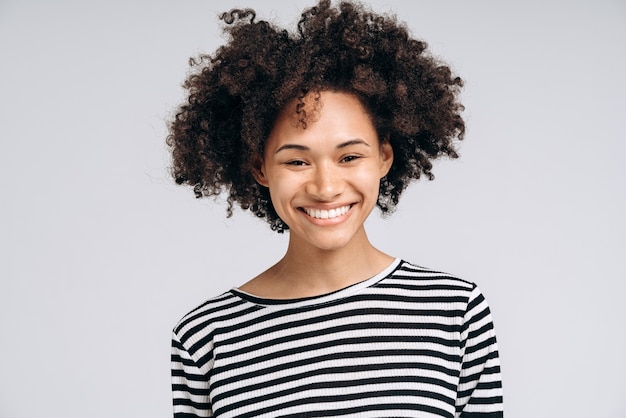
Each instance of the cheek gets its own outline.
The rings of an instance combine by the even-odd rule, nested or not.
[[[298,185],[296,180],[290,176],[280,175],[276,173],[271,173],[268,182],[268,186],[272,202],[278,213],[281,206],[287,204],[293,198],[297,191]]]
[[[379,189],[380,183],[379,170],[373,167],[365,168],[355,173],[352,179],[354,184],[365,192],[366,191],[373,193],[377,195]]]

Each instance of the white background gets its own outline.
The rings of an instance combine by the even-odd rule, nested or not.
[[[169,378],[169,331],[182,315],[207,298],[243,282],[279,259],[287,241],[243,211],[226,221],[224,205],[195,200],[191,190],[174,186],[167,171],[166,122],[182,97],[188,57],[213,50],[221,43],[217,13],[236,5],[234,1],[107,2],[3,0],[0,4],[0,180],[2,195],[0,228],[0,418],[53,417],[171,417]],[[437,163],[435,182],[418,182],[406,192],[394,217],[383,221],[375,212],[368,223],[372,241],[386,252],[423,265],[445,270],[478,283],[490,302],[498,333],[508,418],[547,417],[626,417],[626,326],[624,257],[626,253],[626,144],[626,4],[622,1],[426,1],[374,0],[373,10],[396,13],[467,81],[464,96],[468,129],[460,160]],[[305,0],[241,1],[239,5],[256,7],[261,17],[294,27],[301,9],[313,3]]]

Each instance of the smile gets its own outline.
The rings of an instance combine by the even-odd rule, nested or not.
[[[306,214],[313,218],[320,219],[332,219],[343,215],[347,213],[350,209],[351,205],[344,206],[328,210],[321,209],[317,209],[301,208]]]

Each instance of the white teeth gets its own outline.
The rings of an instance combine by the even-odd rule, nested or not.
[[[350,207],[349,205],[333,209],[328,210],[318,209],[313,209],[303,208],[304,212],[308,215],[314,218],[323,219],[331,219],[343,215],[349,211]]]

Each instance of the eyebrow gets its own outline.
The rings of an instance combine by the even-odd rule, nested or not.
[[[275,152],[275,154],[279,153],[280,151],[292,149],[303,151],[308,151],[311,149],[307,146],[296,144],[285,144],[278,148]],[[353,145],[364,145],[370,147],[368,143],[361,139],[357,138],[341,143],[336,146],[336,149],[341,149]]]

